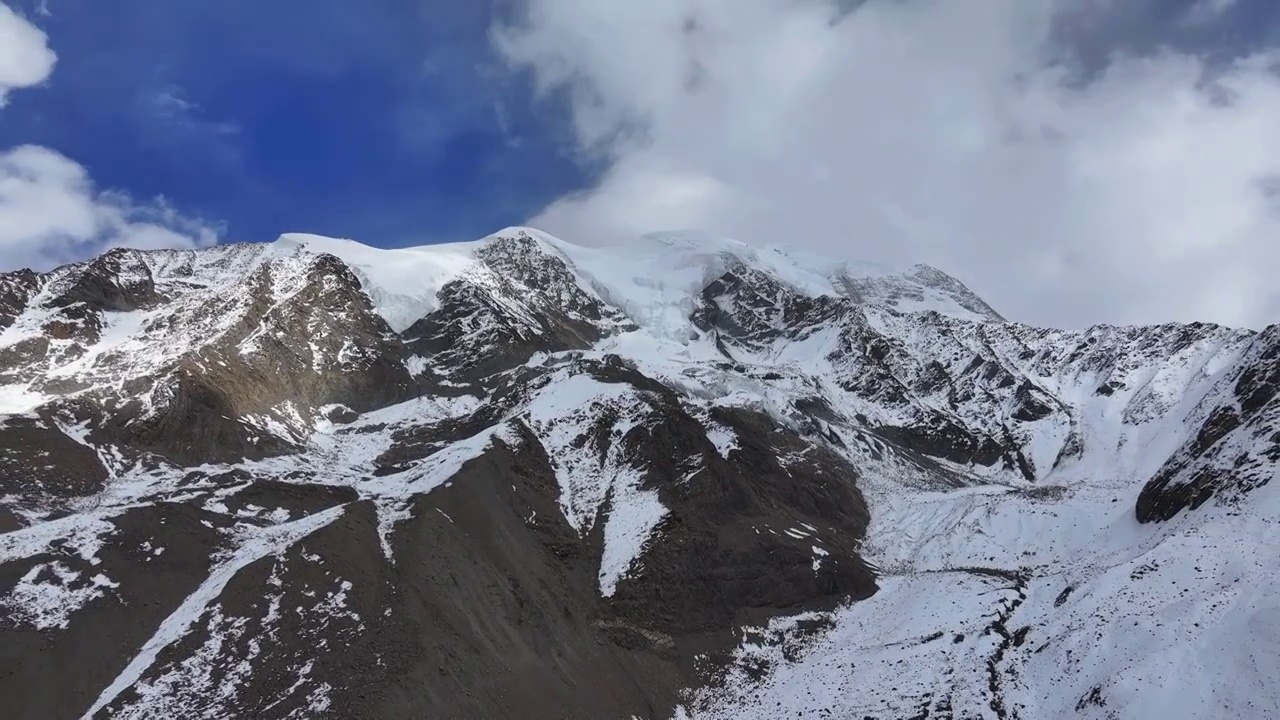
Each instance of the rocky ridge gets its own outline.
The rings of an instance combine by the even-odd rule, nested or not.
[[[1142,655],[1157,630],[1112,625],[1156,613],[1185,646],[1246,667],[1231,681],[1207,677],[1189,693],[1245,714],[1274,707],[1280,692],[1258,672],[1275,650],[1219,650],[1212,639],[1235,628],[1277,628],[1275,611],[1240,597],[1240,581],[1263,593],[1275,553],[1265,548],[1280,450],[1280,328],[1254,332],[1201,324],[1052,331],[1008,322],[955,279],[922,265],[903,273],[815,259],[686,232],[648,236],[629,248],[587,249],[516,227],[476,243],[389,251],[309,235],[188,252],[119,250],[45,274],[21,271],[0,277],[0,684],[17,717],[673,717],[1054,717],[1160,706],[1192,713],[1198,706],[1141,684],[1167,667]],[[1242,560],[1222,550],[1231,542],[1254,543]]]

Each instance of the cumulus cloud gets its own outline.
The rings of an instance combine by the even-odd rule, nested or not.
[[[6,103],[8,93],[12,90],[38,85],[48,79],[56,61],[56,54],[48,47],[47,37],[44,33],[6,5],[0,2],[0,108]]]
[[[43,269],[89,257],[116,246],[145,249],[206,247],[216,242],[220,231],[216,226],[181,215],[161,198],[139,204],[120,192],[96,190],[83,166],[49,148],[27,145],[0,152],[0,270],[24,267]]]
[[[1251,327],[1280,320],[1280,169],[1280,55],[1262,53],[1223,65],[1170,49],[1148,57],[1117,56],[1085,76],[1062,47],[1063,28],[1085,33],[1110,4],[1043,0],[869,0],[852,4],[804,0],[650,0],[644,3],[602,3],[591,0],[526,0],[519,18],[494,30],[495,45],[515,67],[529,68],[542,91],[567,90],[581,148],[608,155],[613,165],[593,191],[557,200],[529,222],[577,242],[614,243],[657,228],[700,227],[753,243],[807,247],[838,256],[898,264],[927,262],[959,276],[1010,318],[1057,326],[1201,319]]]
[[[0,271],[23,267],[43,269],[92,256],[113,247],[158,248],[195,248],[216,243],[220,228],[179,214],[161,197],[139,204],[121,192],[96,190],[85,167],[53,150],[32,144],[0,151]],[[9,91],[41,84],[48,79],[57,60],[43,32],[4,4],[0,4],[0,107],[4,106]]]

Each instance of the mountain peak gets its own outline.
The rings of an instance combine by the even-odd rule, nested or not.
[[[999,321],[1001,317],[954,278],[922,265],[902,273],[867,263],[828,261],[810,253],[773,248],[757,249],[741,242],[702,231],[688,230],[648,233],[631,242],[608,247],[585,247],[569,243],[532,228],[510,227],[477,241],[390,249],[373,248],[354,241],[301,234],[285,234],[274,244],[279,247],[334,254],[356,270],[381,315],[399,332],[435,308],[435,297],[446,283],[475,272],[483,264],[477,254],[483,249],[520,239],[537,252],[564,261],[582,288],[621,310],[637,324],[669,337],[688,337],[687,316],[703,287],[737,263],[756,268],[806,296],[843,296],[862,303],[882,305],[906,312],[933,311],[961,318]]]

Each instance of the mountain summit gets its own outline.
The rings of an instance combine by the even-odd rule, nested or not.
[[[12,718],[299,717],[863,718],[1270,717],[1280,712],[1280,581],[1276,573],[1280,459],[1280,325],[1256,332],[1203,324],[1051,330],[1010,323],[957,280],[926,265],[899,271],[747,245],[695,232],[651,234],[623,248],[581,248],[529,228],[510,228],[478,242],[391,250],[309,235],[190,251],[118,250],[46,273],[0,274],[0,689]]]

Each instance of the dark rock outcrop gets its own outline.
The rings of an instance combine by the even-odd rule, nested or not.
[[[622,329],[635,329],[628,319],[580,286],[563,260],[526,234],[497,239],[477,253],[486,270],[445,284],[438,296],[439,307],[404,331],[408,348],[449,371],[455,379],[474,380],[521,365],[537,352],[555,352],[587,348],[600,338]]]
[[[1280,424],[1280,326],[1270,326],[1255,338],[1237,372],[1219,384],[1221,391],[1220,403],[1208,410],[1196,435],[1174,455],[1141,490],[1135,505],[1135,515],[1140,522],[1167,521],[1186,509],[1194,510],[1215,497],[1228,502],[1239,500],[1247,493],[1270,482],[1273,478],[1280,453],[1280,434],[1275,430]]]

